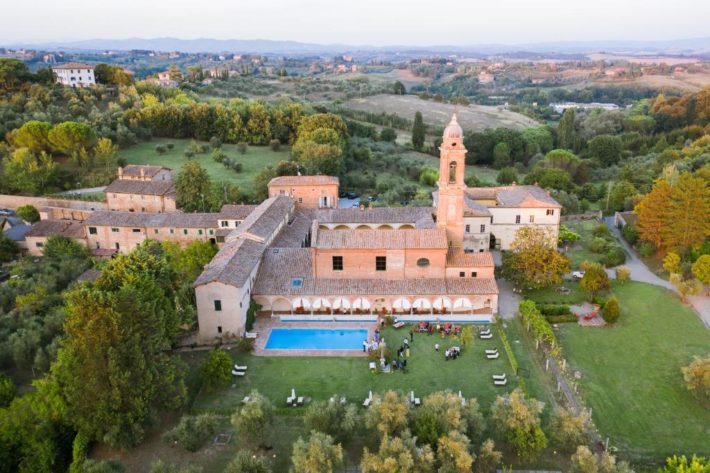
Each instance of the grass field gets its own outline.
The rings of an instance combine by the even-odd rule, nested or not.
[[[479,131],[489,128],[503,127],[517,129],[541,126],[537,122],[523,115],[499,107],[477,105],[459,106],[427,100],[423,100],[413,95],[388,95],[382,94],[361,98],[354,98],[343,104],[344,108],[354,110],[377,113],[393,113],[403,118],[412,120],[417,110],[422,113],[425,123],[430,126],[444,128],[449,121],[453,112],[457,113],[458,120],[464,131]]]
[[[680,368],[688,364],[695,355],[707,355],[710,348],[710,334],[693,311],[682,306],[677,298],[664,289],[642,283],[628,282],[623,285],[613,284],[613,292],[620,300],[622,315],[616,326],[609,328],[588,328],[570,324],[560,324],[559,336],[564,354],[573,369],[582,371],[581,392],[592,410],[595,422],[604,436],[609,436],[612,445],[617,446],[623,456],[640,460],[661,461],[665,456],[677,453],[710,455],[710,411],[699,404],[684,387]]]
[[[298,394],[317,400],[327,399],[334,394],[345,395],[351,402],[362,403],[369,390],[376,392],[392,389],[408,392],[414,390],[418,398],[432,392],[447,389],[457,392],[461,390],[465,397],[476,397],[483,407],[489,407],[497,393],[510,391],[518,384],[512,375],[508,361],[497,336],[490,340],[476,339],[473,346],[465,348],[461,358],[445,362],[443,352],[448,347],[461,344],[455,338],[416,334],[412,346],[407,373],[373,374],[368,370],[368,360],[364,357],[259,357],[248,354],[235,355],[235,362],[249,366],[247,376],[237,381],[235,387],[212,393],[201,393],[195,402],[194,409],[230,413],[250,390],[255,389],[266,395],[279,406],[283,406],[291,389],[295,388]],[[409,334],[408,328],[398,329],[386,328],[382,334],[389,346],[395,350]],[[511,382],[502,389],[492,384],[491,374],[505,372],[509,375]],[[502,356],[496,360],[486,360],[483,350],[498,346]],[[433,346],[440,343],[440,352],[436,352]]]
[[[276,153],[267,146],[250,146],[244,155],[238,153],[235,144],[223,144],[223,150],[227,156],[242,163],[242,172],[238,173],[213,160],[209,152],[205,154],[196,155],[192,159],[204,167],[214,182],[226,181],[236,185],[246,192],[251,191],[253,177],[268,165],[273,165],[280,161],[289,159],[289,147],[284,147]],[[188,161],[183,152],[192,140],[184,139],[162,139],[156,138],[148,142],[141,143],[120,151],[119,157],[124,159],[130,164],[150,164],[166,166],[176,171]],[[155,151],[155,145],[171,143],[175,145],[174,149],[161,155]]]

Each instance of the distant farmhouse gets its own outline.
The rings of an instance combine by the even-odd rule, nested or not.
[[[52,69],[56,77],[56,82],[59,84],[75,88],[81,88],[90,87],[96,85],[94,70],[94,66],[81,63],[71,62],[69,63],[54,65],[53,64]]]

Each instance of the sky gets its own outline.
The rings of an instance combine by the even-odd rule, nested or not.
[[[406,0],[0,0],[0,40],[4,43],[106,39],[170,37],[182,38],[249,39],[289,40],[327,44],[376,45],[436,45],[519,44],[541,42],[606,40],[667,40],[710,36],[710,0]]]

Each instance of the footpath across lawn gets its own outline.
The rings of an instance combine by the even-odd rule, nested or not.
[[[662,288],[638,282],[628,282],[622,286],[614,282],[613,291],[620,301],[622,314],[616,326],[603,328],[581,327],[575,324],[561,324],[558,335],[563,351],[573,370],[581,370],[582,376],[580,383],[582,394],[593,411],[594,420],[603,435],[610,437],[610,444],[618,448],[622,456],[640,461],[662,461],[664,457],[677,453],[710,455],[710,410],[700,405],[684,387],[681,368],[689,363],[695,355],[707,355],[710,350],[710,333],[692,310],[682,306],[676,296]]]
[[[235,362],[248,365],[247,375],[236,380],[234,387],[211,393],[200,393],[194,405],[194,409],[231,413],[236,408],[243,397],[254,388],[269,397],[277,406],[285,408],[285,400],[293,387],[299,396],[305,396],[317,400],[329,399],[333,394],[345,395],[350,402],[360,404],[367,397],[368,391],[379,392],[391,389],[407,392],[414,390],[416,396],[421,398],[432,392],[447,389],[457,392],[461,390],[464,396],[477,398],[482,408],[487,409],[495,398],[496,394],[509,392],[517,386],[517,380],[511,371],[510,365],[495,328],[492,340],[475,339],[473,345],[465,348],[457,360],[444,361],[444,349],[461,343],[452,337],[443,338],[435,335],[415,334],[411,349],[407,373],[396,371],[390,374],[373,374],[368,369],[368,359],[364,357],[259,357],[248,354],[235,355]],[[400,329],[386,328],[382,334],[389,347],[395,351],[409,334],[409,326]],[[507,373],[509,380],[508,386],[494,387],[491,376],[495,373]],[[496,360],[486,360],[485,349],[498,347],[501,357]],[[438,342],[441,351],[436,352],[434,346]]]

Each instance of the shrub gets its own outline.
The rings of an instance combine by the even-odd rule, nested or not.
[[[241,173],[242,171],[242,163],[238,162],[233,162],[231,166],[231,169],[235,171],[237,173]]]
[[[537,307],[543,315],[548,316],[554,316],[565,315],[570,314],[570,310],[569,305],[563,304],[553,304],[537,304]]]
[[[380,141],[389,142],[395,142],[397,137],[397,135],[394,129],[390,128],[384,128],[380,133]]]
[[[173,442],[178,444],[190,452],[194,452],[200,449],[214,434],[217,430],[219,422],[219,418],[214,414],[207,413],[196,416],[183,416],[177,426],[164,434],[162,439],[166,442]]]
[[[248,144],[245,142],[239,142],[237,145],[237,150],[240,154],[244,154],[247,152],[248,148]]]
[[[599,237],[607,239],[611,239],[611,233],[607,225],[603,224],[599,224],[593,229],[593,234],[595,237]]]
[[[601,259],[601,263],[608,267],[613,267],[618,266],[622,264],[626,261],[626,254],[622,247],[616,245],[612,245],[607,248],[607,252]]]
[[[7,376],[1,373],[0,374],[0,408],[7,407],[14,398],[16,394],[16,388],[12,380]]]
[[[200,144],[200,154],[204,154],[210,151],[210,146],[206,144],[202,144],[201,146]]]
[[[518,180],[518,176],[517,171],[514,167],[503,167],[499,172],[495,180],[500,184],[506,185]]]
[[[30,205],[25,205],[17,208],[16,210],[16,214],[25,221],[31,223],[36,222],[40,220],[40,216],[38,210],[34,206]]]
[[[269,148],[270,146],[271,150],[276,152],[280,151],[281,143],[278,139],[271,139],[269,143]]]
[[[242,352],[247,353],[252,352],[254,347],[254,339],[244,337],[239,339],[237,343],[237,349]]]
[[[217,162],[222,163],[227,159],[227,156],[221,148],[216,148],[212,153],[212,159]]]
[[[604,253],[607,249],[608,245],[608,241],[606,239],[599,237],[595,237],[590,241],[589,246],[589,250],[595,253],[599,254]]]
[[[173,150],[175,145],[172,143],[167,143],[166,146],[169,151],[172,151]]]
[[[189,150],[185,150],[184,152],[184,156],[189,160],[191,160],[195,155],[195,153],[193,151]]]
[[[201,379],[203,384],[208,388],[215,388],[227,385],[231,379],[232,359],[226,351],[220,348],[215,348],[204,361],[201,367]]]
[[[642,242],[642,243],[638,245],[637,250],[640,256],[644,258],[646,258],[650,257],[654,254],[655,250],[655,247],[653,243],[649,242]]]
[[[545,316],[547,321],[551,324],[568,323],[576,323],[578,320],[576,315],[569,313],[571,314],[559,315],[549,316]]]
[[[246,317],[245,330],[248,331],[252,331],[253,325],[256,320],[256,315],[262,306],[258,304],[252,299],[249,306]]]
[[[627,224],[622,228],[621,232],[623,237],[629,244],[634,245],[638,242],[639,238],[639,233],[635,226],[631,224]]]
[[[166,147],[162,145],[159,144],[155,146],[155,151],[159,154],[164,154],[166,151]]]
[[[251,454],[247,451],[242,450],[236,454],[232,461],[229,464],[224,471],[224,473],[271,473],[272,471],[265,457]]]
[[[618,300],[615,296],[611,296],[607,301],[602,311],[602,316],[605,321],[610,324],[615,323],[618,319],[620,315],[620,308]]]
[[[218,137],[214,136],[210,138],[209,142],[209,146],[214,150],[222,147],[222,142]]]
[[[630,277],[630,271],[627,267],[621,266],[620,266],[616,268],[616,277],[617,281],[622,284],[626,282]]]

